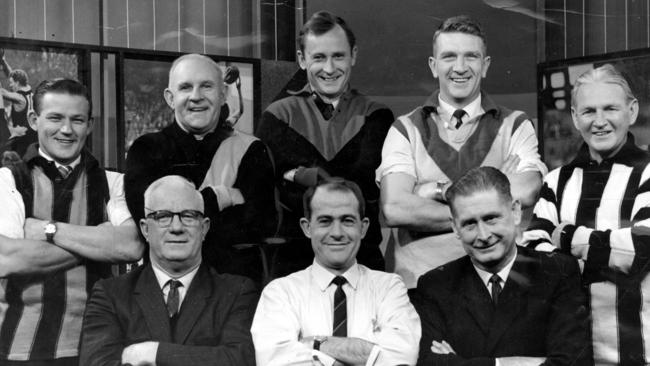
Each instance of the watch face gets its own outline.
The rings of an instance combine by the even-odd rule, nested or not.
[[[56,225],[52,223],[47,223],[44,229],[44,230],[46,234],[52,234],[56,233]]]

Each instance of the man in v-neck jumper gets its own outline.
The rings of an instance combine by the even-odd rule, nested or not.
[[[390,240],[386,254],[389,269],[401,275],[409,288],[414,288],[418,277],[429,270],[464,255],[462,247],[451,231],[450,212],[444,194],[449,185],[473,167],[492,166],[501,170],[510,180],[513,195],[525,208],[534,204],[546,169],[539,156],[534,126],[524,113],[497,106],[487,94],[481,91],[481,80],[486,76],[490,62],[485,35],[479,23],[465,16],[456,16],[444,21],[433,36],[433,55],[428,59],[433,76],[439,80],[440,91],[434,92],[424,105],[397,119],[389,131],[383,146],[382,161],[375,177],[381,188],[381,208],[387,224],[392,227],[395,240]]]
[[[357,56],[357,48],[354,35],[341,18],[327,12],[317,12],[303,27],[298,38],[297,56],[301,68],[306,71],[308,82],[301,90],[289,91],[290,95],[271,104],[264,113],[256,134],[271,150],[275,161],[276,177],[282,203],[285,208],[282,234],[291,239],[288,246],[281,251],[278,274],[287,274],[311,265],[313,254],[300,229],[299,220],[302,214],[302,197],[307,188],[316,184],[320,179],[330,176],[339,176],[357,183],[361,188],[366,199],[367,215],[371,222],[369,231],[362,243],[358,256],[359,262],[373,269],[384,270],[384,263],[379,247],[381,236],[378,220],[378,205],[379,191],[374,181],[374,171],[379,165],[383,141],[394,117],[391,111],[383,105],[373,102],[350,87],[349,79]]]

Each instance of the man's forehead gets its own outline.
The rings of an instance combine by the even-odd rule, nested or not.
[[[213,64],[209,61],[201,58],[189,58],[180,61],[171,71],[170,78],[173,82],[177,83],[203,81],[208,81],[217,82],[221,81],[222,75],[221,70],[218,65]]]
[[[435,49],[439,52],[444,49],[457,49],[461,47],[461,44],[457,41],[460,39],[464,39],[463,45],[465,49],[469,46],[477,51],[484,53],[485,49],[485,44],[482,38],[476,35],[468,33],[460,32],[443,32],[438,35],[433,45]]]
[[[324,33],[318,34],[311,32],[307,33],[305,39],[305,50],[316,48],[321,48],[327,46],[333,45],[332,39],[340,43],[339,46],[348,52],[351,48],[345,32],[341,26],[337,24],[331,29]]]
[[[323,187],[319,187],[313,196],[311,204],[314,215],[319,216],[331,215],[335,214],[339,215],[346,211],[358,216],[359,203],[356,197],[352,192],[337,190],[330,190]]]

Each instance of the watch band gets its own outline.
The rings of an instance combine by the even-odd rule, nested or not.
[[[313,349],[316,350],[320,350],[320,346],[326,341],[327,341],[328,337],[326,336],[315,336],[314,338],[313,345]]]
[[[57,230],[56,222],[54,221],[50,221],[45,225],[44,229],[45,237],[46,237],[46,241],[50,243],[54,243],[54,235],[56,234]]]

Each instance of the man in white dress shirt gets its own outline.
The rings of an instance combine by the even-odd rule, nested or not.
[[[405,286],[398,275],[372,270],[355,262],[360,243],[368,229],[369,221],[364,214],[364,200],[358,185],[340,178],[331,178],[305,192],[304,200],[305,216],[299,221],[305,234],[310,239],[315,256],[313,264],[307,268],[271,282],[263,291],[251,329],[255,346],[257,365],[291,365],[314,364],[332,365],[355,364],[378,365],[413,365],[416,361],[421,330],[419,318],[408,298]]]

